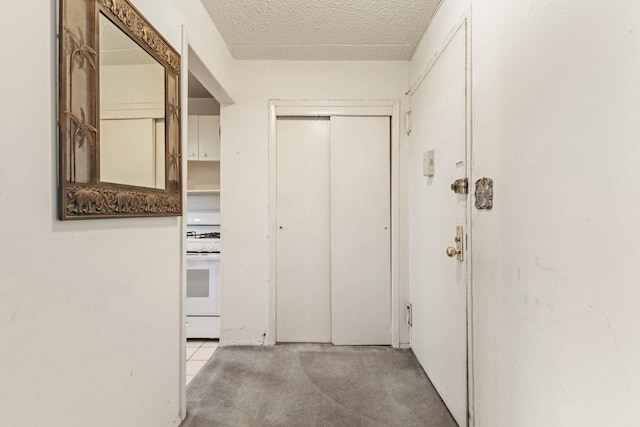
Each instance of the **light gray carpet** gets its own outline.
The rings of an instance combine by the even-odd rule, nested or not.
[[[187,417],[180,427],[238,426],[310,426],[426,426],[441,427],[456,426],[455,422],[416,360],[412,352],[384,347],[336,347],[328,345],[302,344],[288,344],[275,346],[253,347],[224,347],[219,349],[191,382],[187,390]]]

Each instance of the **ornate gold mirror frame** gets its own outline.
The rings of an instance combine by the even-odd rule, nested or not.
[[[58,107],[59,141],[59,158],[60,220],[79,219],[134,217],[149,216],[178,216],[182,214],[181,177],[180,106],[180,56],[128,0],[60,0],[59,51],[59,92]],[[164,135],[156,161],[165,162],[160,169],[157,188],[106,182],[101,181],[100,144],[101,140],[100,83],[100,20],[106,18],[145,51],[164,68],[164,113],[162,120]]]

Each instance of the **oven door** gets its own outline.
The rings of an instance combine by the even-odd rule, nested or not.
[[[187,287],[186,310],[187,316],[220,316],[220,259],[219,254],[212,254],[210,255],[187,255]]]

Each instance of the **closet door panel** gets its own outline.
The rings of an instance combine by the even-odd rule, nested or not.
[[[337,345],[391,345],[390,225],[390,117],[331,117],[331,282],[332,342]]]
[[[330,255],[330,227],[329,158],[330,128],[328,118],[282,118],[277,121],[277,208],[276,312],[277,342],[331,342]]]

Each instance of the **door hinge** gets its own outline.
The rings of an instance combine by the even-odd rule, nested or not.
[[[411,327],[412,325],[412,304],[408,304],[407,303],[406,308],[407,325]]]
[[[411,121],[412,111],[407,111],[406,114],[406,123],[405,121],[406,129],[406,134],[409,135],[410,135],[412,130]]]

